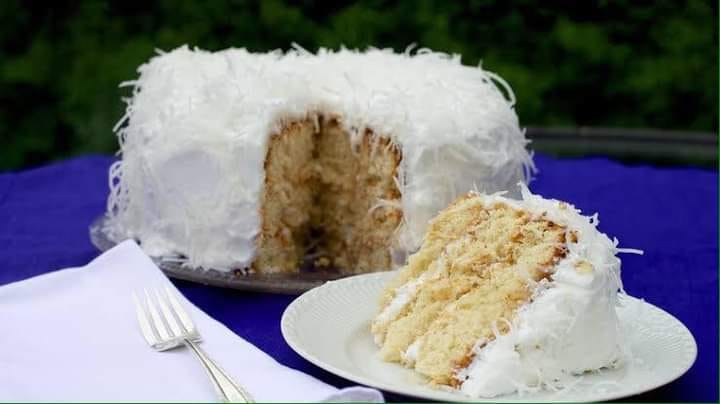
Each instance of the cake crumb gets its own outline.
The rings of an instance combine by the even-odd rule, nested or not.
[[[586,274],[594,272],[593,271],[593,266],[587,261],[583,260],[575,263],[575,268],[578,273],[582,273]]]

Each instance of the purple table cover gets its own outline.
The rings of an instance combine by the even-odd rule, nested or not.
[[[718,171],[681,167],[657,167],[645,165],[626,165],[603,158],[557,159],[537,154],[538,176],[531,184],[532,190],[545,196],[570,201],[587,214],[600,212],[600,230],[619,239],[621,247],[643,249],[645,256],[622,255],[622,274],[626,291],[664,309],[682,321],[694,335],[698,344],[698,359],[688,373],[676,381],[659,389],[629,399],[635,401],[718,401]],[[99,254],[89,241],[88,227],[92,220],[104,212],[107,193],[107,170],[113,159],[105,156],[87,156],[21,172],[0,174],[0,285],[67,267],[84,265]],[[284,364],[313,375],[340,388],[352,383],[319,369],[294,353],[283,340],[280,330],[280,315],[294,297],[215,288],[176,280],[181,290],[203,310]],[[0,381],[0,402],[2,398],[2,381]]]

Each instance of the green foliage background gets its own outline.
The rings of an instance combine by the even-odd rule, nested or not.
[[[452,53],[461,53],[465,64],[478,64],[501,75],[513,86],[518,98],[517,111],[524,125],[555,126],[617,126],[716,131],[718,82],[717,2],[696,0],[642,2],[621,0],[592,2],[490,1],[379,1],[339,2],[270,0],[261,2],[236,1],[228,3],[172,0],[142,3],[85,1],[44,3],[6,0],[0,1],[0,170],[31,166],[53,159],[89,152],[113,152],[117,146],[111,128],[123,113],[121,98],[128,92],[117,87],[119,82],[135,78],[137,66],[152,56],[156,48],[167,50],[183,44],[215,50],[233,46],[259,51],[289,47],[293,41],[312,51],[319,47],[392,47],[399,51],[412,44]]]

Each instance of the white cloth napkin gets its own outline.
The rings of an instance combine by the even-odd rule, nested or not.
[[[85,267],[66,269],[0,287],[0,401],[218,401],[213,388],[201,365],[189,350],[184,348],[158,353],[148,346],[140,333],[130,294],[145,287],[175,287],[133,241],[126,241],[98,257]],[[180,301],[191,315],[203,337],[202,348],[258,401],[383,401],[380,391],[362,387],[353,387],[340,390],[298,371],[283,366],[181,297]]]

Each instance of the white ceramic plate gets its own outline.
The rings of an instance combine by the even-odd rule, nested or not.
[[[623,298],[623,306],[619,310],[620,319],[627,329],[627,336],[634,359],[620,369],[603,371],[583,376],[575,386],[559,393],[546,391],[535,393],[505,395],[487,400],[473,399],[456,392],[433,389],[425,385],[419,375],[401,366],[381,361],[369,330],[371,320],[376,313],[378,300],[383,286],[394,274],[387,272],[356,276],[329,282],[300,296],[284,312],[281,322],[282,333],[289,346],[305,359],[326,370],[352,381],[398,394],[440,401],[490,401],[494,402],[511,401],[568,401],[579,402],[611,400],[638,394],[654,389],[675,380],[687,371],[695,361],[697,348],[694,338],[682,323],[666,312],[644,301],[630,297]]]

